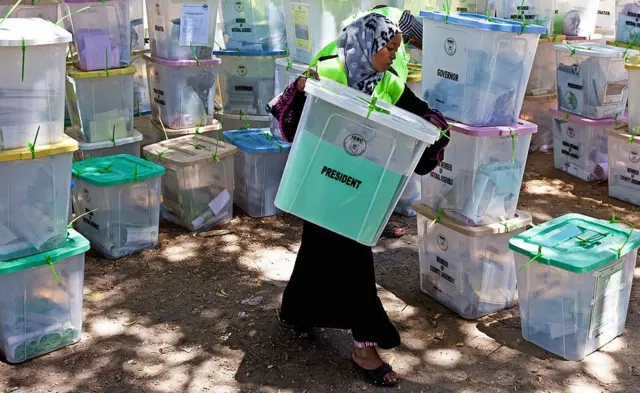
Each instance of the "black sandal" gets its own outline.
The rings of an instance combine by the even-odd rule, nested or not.
[[[354,361],[353,362],[356,367],[364,376],[369,382],[378,387],[393,387],[397,386],[400,382],[399,378],[395,381],[389,381],[385,379],[387,375],[394,372],[392,368],[388,363],[384,363],[376,369],[372,370],[368,370],[362,367]]]

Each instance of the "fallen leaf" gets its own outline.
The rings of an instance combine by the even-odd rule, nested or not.
[[[100,296],[99,294],[95,293],[90,293],[86,296],[88,296],[96,300],[99,300]]]
[[[477,383],[477,381],[475,377],[471,377],[470,380],[472,384],[473,382],[473,384]]]
[[[432,318],[435,320],[436,320],[442,315],[438,313],[439,314],[437,314]]]
[[[465,346],[464,342],[458,342],[456,345],[456,347],[463,347]]]
[[[223,288],[222,290],[220,290],[217,294],[217,296],[222,297],[228,297],[228,295],[224,290]]]
[[[249,298],[245,299],[241,301],[241,304],[246,305],[255,306],[259,305],[262,301],[263,300],[263,296],[255,296],[257,297]]]
[[[138,321],[137,319],[133,320],[129,319],[122,323],[122,325],[128,327],[133,325],[139,322]]]
[[[231,230],[214,230],[212,231],[202,232],[198,233],[199,238],[200,237],[207,237],[222,236],[235,233]]]

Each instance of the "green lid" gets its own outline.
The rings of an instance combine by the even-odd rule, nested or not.
[[[554,266],[575,273],[582,273],[594,271],[603,267],[640,247],[640,232],[630,229],[618,224],[577,214],[568,214],[547,222],[522,233],[510,239],[509,244],[511,249],[530,258],[536,258],[535,262]],[[537,258],[540,245],[542,254]]]
[[[90,249],[90,242],[73,229],[68,229],[66,243],[63,247],[46,252],[5,262],[0,262],[0,275],[5,275],[36,267],[47,265],[50,261],[54,264],[63,260],[85,252]]]
[[[137,157],[125,154],[102,157],[77,162],[73,164],[73,177],[98,187],[103,187],[122,184],[139,182],[153,177],[162,176],[165,171],[163,167],[153,163]]]

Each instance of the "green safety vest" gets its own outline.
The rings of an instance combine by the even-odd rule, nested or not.
[[[389,71],[385,72],[383,79],[379,82],[374,90],[373,95],[379,99],[389,103],[394,104],[399,100],[404,91],[408,75],[408,68],[409,56],[402,42],[396,54],[396,58],[393,62],[392,67],[396,74]],[[338,57],[337,48],[337,41],[333,41],[322,49],[316,56],[309,67],[316,67],[319,76],[328,78],[344,85],[347,85],[347,75],[343,65]],[[404,11],[399,9],[388,7],[365,11],[354,15],[343,22],[344,27],[355,20],[368,14],[375,12],[386,16],[396,23],[398,23]]]

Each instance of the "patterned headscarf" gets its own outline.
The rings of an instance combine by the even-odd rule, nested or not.
[[[386,46],[400,31],[399,27],[389,19],[381,14],[371,13],[355,21],[345,28],[337,40],[338,55],[346,70],[348,85],[365,93],[371,95],[376,86],[383,78],[384,72],[379,73],[375,71],[372,62],[373,55]]]

